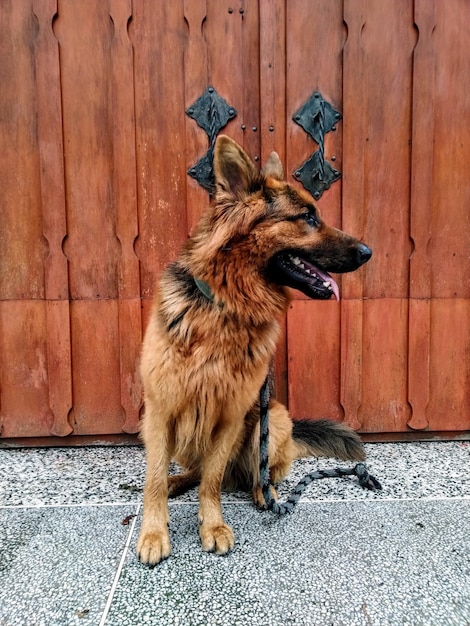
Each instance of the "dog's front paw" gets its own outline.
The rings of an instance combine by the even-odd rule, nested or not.
[[[221,524],[213,527],[203,523],[200,527],[200,536],[203,550],[209,552],[215,552],[216,554],[223,555],[230,551],[234,546],[234,535],[231,527],[225,524]]]
[[[171,546],[168,531],[164,532],[145,532],[141,531],[137,544],[137,553],[142,563],[152,566],[158,564],[160,561],[169,557],[171,553]]]

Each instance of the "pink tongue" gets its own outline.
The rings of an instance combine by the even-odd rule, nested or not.
[[[333,292],[337,301],[341,301],[340,300],[339,288],[336,282],[330,276],[331,280],[331,281]]]
[[[335,280],[327,273],[321,270],[315,265],[308,264],[312,269],[320,278],[324,282],[330,282],[333,293],[337,301],[341,300],[340,299],[339,288]]]

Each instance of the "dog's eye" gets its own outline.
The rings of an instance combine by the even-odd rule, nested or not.
[[[319,226],[319,222],[317,216],[313,213],[309,211],[308,211],[302,215],[303,218],[309,226],[314,227],[315,227]]]

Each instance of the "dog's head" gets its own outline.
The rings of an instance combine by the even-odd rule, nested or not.
[[[268,280],[278,284],[298,289],[311,298],[327,299],[334,295],[339,299],[338,286],[328,272],[341,273],[354,271],[370,259],[372,252],[365,244],[335,228],[326,225],[308,193],[293,187],[285,181],[282,164],[276,152],[271,154],[263,170],[259,172],[249,157],[239,145],[227,136],[221,135],[217,139],[214,151],[214,168],[216,188],[216,205],[226,206],[226,211],[235,211],[243,224],[242,239],[252,252],[254,261],[262,268]]]

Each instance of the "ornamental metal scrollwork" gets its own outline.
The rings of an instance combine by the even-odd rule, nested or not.
[[[186,172],[199,183],[209,193],[213,193],[214,183],[213,160],[213,150],[216,138],[221,129],[225,127],[229,120],[233,119],[237,115],[237,111],[222,98],[213,87],[208,87],[206,91],[186,110],[186,114],[197,122],[198,125],[205,130],[209,140],[209,148],[206,154],[194,165]]]
[[[293,174],[312,195],[315,199],[319,199],[325,190],[329,188],[331,184],[341,177],[341,173],[337,170],[324,158],[324,139],[327,132],[336,130],[335,124],[341,120],[342,116],[331,104],[324,100],[319,92],[314,92],[307,102],[291,118],[308,133],[318,145],[319,149],[310,156]]]

